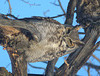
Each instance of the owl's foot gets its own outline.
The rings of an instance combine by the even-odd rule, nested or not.
[[[6,50],[5,46],[3,49],[4,50]]]
[[[68,68],[69,66],[69,65],[65,59],[64,61],[67,66]]]
[[[7,37],[5,43],[3,46],[4,47],[3,50],[6,50],[7,49],[8,39]]]

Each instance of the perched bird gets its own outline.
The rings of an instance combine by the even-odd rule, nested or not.
[[[15,49],[22,50],[24,50],[23,53],[25,57],[25,60],[28,62],[34,62],[45,61],[49,61],[55,58],[57,58],[70,53],[76,50],[79,46],[84,44],[83,42],[79,40],[78,31],[80,27],[81,26],[69,27],[65,26],[61,24],[55,20],[51,19],[52,18],[36,17],[32,17],[30,18],[26,18],[15,20],[15,21],[19,22],[20,25],[18,25],[14,24],[15,22],[13,24],[12,29],[16,30],[18,34],[19,32],[19,34],[15,35],[13,34],[16,33],[16,32],[12,31],[11,31],[13,35],[12,36],[10,32],[9,34],[4,33],[5,35],[5,36],[9,37],[10,41],[8,42],[10,43],[8,44],[12,46],[8,46],[11,47]],[[21,22],[26,22],[26,25],[21,25]],[[5,31],[5,28],[3,26],[2,27]],[[6,29],[6,31],[6,32],[10,30]],[[25,39],[26,36],[29,39]],[[20,36],[20,34],[21,32],[21,35],[24,34],[22,35],[24,36]],[[11,44],[10,42],[11,40]],[[14,26],[15,25],[17,26]],[[13,36],[15,37],[12,37]]]
[[[32,46],[30,44],[30,47],[32,47],[32,50],[30,51],[25,51],[26,57],[27,55],[26,60],[29,62],[45,61],[49,61],[55,58],[57,58],[70,53],[76,50],[78,47],[79,46],[84,44],[83,42],[79,40],[78,31],[80,27],[81,26],[72,27],[68,27],[61,24],[55,20],[51,19],[52,18],[36,17],[31,17],[33,18],[28,18],[20,19],[20,20],[28,22],[34,25],[38,32],[36,33],[37,32],[32,33],[35,35],[33,36],[35,39],[35,41]]]

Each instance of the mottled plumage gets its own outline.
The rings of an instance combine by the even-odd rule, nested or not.
[[[55,58],[57,58],[70,53],[74,51],[82,44],[83,44],[83,42],[79,40],[78,31],[78,30],[80,27],[81,26],[71,27],[65,26],[61,24],[55,20],[54,20],[50,18],[37,17],[33,17],[31,18],[27,18],[15,20],[10,20],[8,19],[7,21],[5,20],[7,23],[3,23],[2,22],[3,26],[0,25],[1,34],[0,35],[4,35],[0,37],[8,38],[7,39],[6,41],[2,40],[2,43],[5,43],[6,45],[7,46],[3,45],[5,47],[9,47],[14,50],[18,50],[20,56],[16,59],[20,60],[23,53],[25,57],[24,57],[27,62],[34,62],[45,61],[49,61]],[[9,50],[8,48],[7,50]],[[11,30],[13,31],[10,31]]]
[[[34,25],[38,32],[38,34],[34,32],[32,33],[34,33],[34,37],[35,39],[33,45],[35,46],[30,46],[30,47],[34,48],[30,50],[32,51],[25,51],[26,56],[27,56],[26,60],[29,62],[45,61],[48,61],[53,59],[57,57],[57,58],[66,54],[68,54],[72,52],[76,49],[78,48],[79,44],[83,44],[84,43],[80,41],[78,35],[77,28],[79,28],[78,26],[73,28],[71,27],[66,27],[58,22],[52,19],[39,17],[35,17],[31,18],[19,19],[21,20],[29,22]]]

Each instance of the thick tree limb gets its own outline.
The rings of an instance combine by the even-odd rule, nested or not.
[[[30,44],[26,44],[28,43],[27,42],[29,43],[29,40],[28,42],[26,37],[25,34],[19,34],[17,33],[20,32],[16,29],[17,28],[24,28],[22,27],[27,28],[27,27],[24,27],[28,25],[26,23],[22,21],[18,21],[6,19],[0,19],[0,33],[1,31],[0,36],[0,44],[5,48],[6,48],[10,57],[12,65],[12,75],[17,76],[27,76],[27,63],[25,59],[25,57],[23,51],[25,50],[22,50],[28,47],[29,46],[25,46]],[[9,43],[9,39],[6,37],[4,37],[4,35],[8,35],[8,37],[12,37],[9,35],[13,34],[15,33],[18,34],[19,37],[20,38],[17,37],[17,39],[16,39],[16,36],[14,39],[15,39],[14,43],[13,44],[13,45]],[[18,48],[16,45],[16,41],[17,40],[18,40],[19,39],[18,45]],[[20,41],[21,37],[23,40]],[[1,33],[4,31],[4,34]],[[17,27],[15,29],[14,27],[15,27]],[[21,43],[22,46],[20,46]],[[17,49],[20,48],[19,50]],[[24,45],[22,45],[23,43]],[[21,49],[22,47],[23,49]]]
[[[75,75],[75,73],[82,67],[83,64],[85,64],[85,63],[93,53],[97,47],[98,47],[100,42],[97,43],[95,46],[95,42],[96,42],[96,40],[98,39],[99,36],[100,36],[100,31],[99,30],[100,29],[100,23],[99,23],[99,20],[97,20],[97,22],[96,22],[96,19],[98,19],[99,16],[97,16],[95,17],[95,15],[92,15],[93,12],[97,13],[100,12],[100,11],[97,11],[97,10],[99,10],[100,8],[97,8],[97,10],[96,11],[92,11],[87,13],[86,12],[83,12],[83,10],[85,11],[92,10],[91,8],[88,8],[89,7],[89,5],[87,5],[88,7],[85,6],[84,3],[86,3],[86,1],[83,3],[84,7],[78,8],[78,13],[77,14],[78,14],[78,18],[80,22],[80,25],[82,23],[82,24],[86,22],[84,22],[85,21],[85,19],[87,19],[87,18],[84,18],[84,17],[88,17],[89,20],[89,18],[92,20],[93,19],[93,20],[95,20],[95,22],[94,21],[87,21],[87,23],[91,24],[91,26],[90,26],[85,30],[86,32],[85,31],[86,35],[85,35],[85,38],[83,40],[85,43],[84,47],[81,47],[80,48],[76,50],[77,51],[69,55],[68,59],[67,60],[68,63],[69,63],[69,66],[68,69],[66,70],[65,66],[66,67],[66,64],[64,64],[60,67],[59,70],[57,71],[56,76],[63,76],[63,73],[65,73],[66,72],[66,74],[67,76],[72,76]],[[96,7],[95,6],[90,4],[90,7]],[[99,6],[97,4],[94,5]],[[82,16],[81,18],[79,18],[80,16]],[[91,16],[92,16],[92,19],[91,19]],[[81,19],[82,21],[80,21]],[[86,16],[83,16],[86,15]],[[92,1],[92,0],[90,2]],[[79,3],[78,4],[79,5]],[[81,10],[81,12],[80,11]],[[90,15],[91,14],[91,16]],[[98,15],[100,15],[98,14]],[[82,18],[83,17],[83,19]],[[82,0],[83,1],[83,0]],[[79,2],[80,2],[80,1]],[[85,9],[84,9],[85,8]],[[83,10],[82,10],[83,9]],[[97,17],[97,18],[96,18]],[[66,71],[65,71],[66,70]]]
[[[45,71],[46,74],[44,75],[49,76],[54,76],[54,71],[55,65],[58,59],[58,58],[55,59],[51,61],[48,61],[47,68],[46,69],[46,73]]]
[[[5,67],[0,67],[0,76],[11,76],[13,75],[4,68]]]
[[[1,67],[0,68],[0,76],[13,76],[12,73],[9,72],[5,69],[7,68]],[[43,76],[45,75],[39,74],[28,74],[28,76]]]
[[[17,76],[27,76],[27,63],[24,59],[24,56],[22,56],[21,60],[17,61],[16,58],[16,57],[20,56],[17,54],[16,53],[15,55],[11,53],[10,53],[12,50],[7,49],[8,52],[11,60],[12,66],[12,75]],[[19,56],[15,56],[17,55],[18,55]]]
[[[69,4],[68,4],[66,17],[65,24],[73,25],[71,24],[73,23],[74,11],[76,6],[77,0],[70,0]]]
[[[75,50],[77,51],[73,53],[68,57],[67,61],[69,64],[70,65],[68,69],[67,70],[67,76],[73,75],[71,76],[75,75],[75,74],[82,66],[89,58],[95,50],[99,45],[96,45],[100,43],[97,43],[95,46],[95,43],[97,39],[99,36],[98,32],[92,29],[92,31],[88,36],[87,38],[87,34],[84,39],[85,45],[85,46],[80,48],[77,50]],[[66,69],[65,70],[66,64],[63,64],[59,69],[57,73],[56,72],[56,76],[60,76],[64,74],[62,73],[64,73]],[[90,37],[92,38],[89,38]]]

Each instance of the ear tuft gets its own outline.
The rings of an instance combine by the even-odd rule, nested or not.
[[[77,40],[75,43],[80,46],[83,46],[85,43],[83,41]]]

